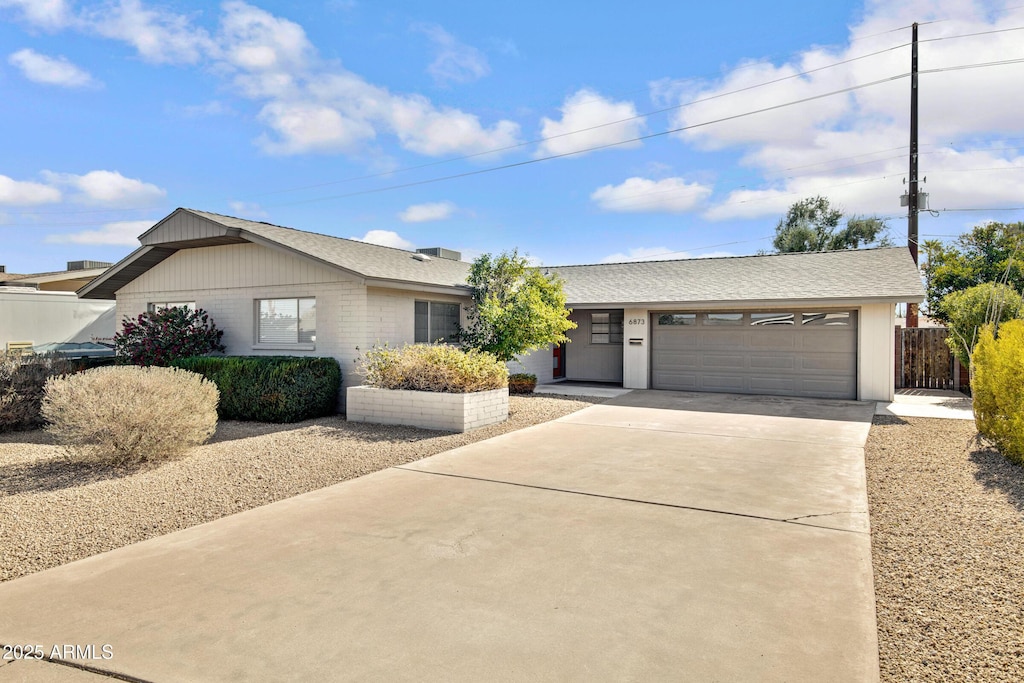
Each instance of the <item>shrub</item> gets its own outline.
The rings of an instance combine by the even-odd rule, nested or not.
[[[366,385],[386,389],[409,390],[449,393],[465,393],[504,388],[508,382],[507,367],[492,354],[475,350],[463,350],[454,346],[417,344],[399,348],[377,347],[366,353],[360,362],[359,373],[364,376]]]
[[[532,394],[535,388],[537,381],[537,375],[525,373],[510,374],[508,380],[509,392],[512,394]]]
[[[216,430],[218,393],[215,385],[199,375],[175,368],[117,366],[96,368],[83,373],[48,379],[41,414],[50,423],[46,429],[76,458],[97,461],[117,466],[131,466],[175,458],[181,455],[189,448],[205,442]]]
[[[255,356],[228,356],[224,357],[194,357],[174,361],[173,366],[201,374],[216,384],[221,394],[219,414],[222,419],[245,420],[280,423],[293,422],[336,413],[341,380],[341,369],[336,359],[320,357]]]
[[[1024,384],[1021,380],[1021,369],[1024,365],[1024,320],[1013,320],[1000,325],[998,338],[994,337],[992,325],[985,326],[982,330],[972,358],[973,364],[972,386],[974,411],[977,428],[981,434],[993,442],[1003,455],[1020,464],[1024,464]]]
[[[1010,286],[996,283],[984,283],[967,289],[953,292],[945,296],[941,302],[942,314],[948,322],[949,335],[946,342],[954,354],[964,367],[970,367],[970,357],[978,338],[979,331],[986,323],[1001,322],[1020,317],[1024,310],[1024,302],[1019,294]]]
[[[40,407],[44,394],[46,381],[51,377],[73,372],[73,364],[59,354],[25,355],[4,352],[0,354],[0,433],[14,430],[33,429],[43,425],[43,420],[40,414]]]
[[[133,321],[125,317],[120,331],[115,334],[114,342],[116,354],[132,364],[146,366],[167,366],[177,359],[224,351],[226,347],[221,342],[223,331],[218,329],[206,312],[201,309],[192,310],[184,307],[172,307],[157,311],[144,313]]]

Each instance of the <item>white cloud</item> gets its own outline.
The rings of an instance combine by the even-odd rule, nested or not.
[[[0,0],[0,9],[9,8],[17,9],[22,19],[36,27],[48,30],[57,30],[67,25],[71,17],[69,5],[65,0]]]
[[[436,104],[422,95],[395,93],[369,82],[334,61],[322,59],[301,25],[239,0],[230,0],[222,4],[218,30],[212,33],[195,23],[200,14],[180,14],[161,7],[146,6],[141,0],[113,0],[72,12],[69,5],[45,15],[23,0],[0,0],[0,6],[17,6],[23,18],[38,27],[65,28],[89,34],[95,34],[131,45],[145,61],[155,63],[200,65],[228,82],[237,94],[260,105],[259,119],[268,129],[254,141],[269,154],[335,153],[364,154],[377,135],[393,134],[404,149],[426,155],[471,154],[514,145],[519,141],[519,125],[504,119],[488,125],[469,112]],[[487,62],[471,48],[434,34],[446,47],[439,56],[438,72],[448,79],[464,79],[479,73]]]
[[[853,213],[900,214],[899,198],[907,171],[908,78],[705,126],[699,124],[908,72],[909,47],[886,50],[909,41],[909,30],[893,33],[889,28],[932,19],[945,20],[920,26],[922,70],[1022,57],[1019,32],[1013,31],[947,40],[934,39],[1017,27],[1020,18],[1006,12],[990,12],[982,4],[943,0],[904,3],[867,2],[863,18],[851,28],[848,44],[832,48],[809,48],[784,64],[755,61],[740,64],[717,81],[700,83],[664,82],[655,84],[658,103],[686,104],[673,115],[673,126],[699,126],[677,134],[680,139],[700,149],[738,149],[742,164],[764,178],[729,194],[704,214],[712,220],[777,216],[796,200],[821,193]],[[1024,90],[1016,86],[1024,77],[1024,65],[1010,65],[920,75],[921,174],[928,177],[933,208],[986,205],[1002,206],[1019,204],[1021,171],[1009,169],[1022,161],[1012,149],[996,150],[986,142],[1024,133],[1019,113],[1024,106]],[[801,76],[795,74],[875,52],[881,54]],[[759,89],[750,86],[778,79],[787,79]],[[962,171],[999,166],[1003,171]]]
[[[443,220],[449,218],[456,212],[458,207],[453,203],[449,201],[443,201],[441,202],[423,203],[410,206],[398,214],[399,219],[407,223],[416,223]]]
[[[86,203],[118,205],[145,205],[161,200],[166,196],[166,191],[153,184],[126,177],[116,171],[94,170],[82,175],[44,171],[40,174],[52,184],[68,186],[78,190],[79,194],[75,199]]]
[[[258,203],[239,201],[230,201],[228,204],[233,213],[240,217],[252,220],[261,220],[270,216]]]
[[[45,184],[29,181],[17,181],[5,175],[0,175],[0,204],[9,205],[34,205],[59,202],[62,198],[62,194],[59,189]]]
[[[695,255],[687,251],[672,250],[666,247],[638,247],[629,249],[625,252],[618,252],[607,256],[601,259],[600,263],[617,263],[639,261],[675,260],[697,258],[717,258],[735,256],[732,252],[718,251]]]
[[[107,223],[97,230],[87,230],[73,233],[53,234],[47,236],[45,241],[49,243],[71,243],[76,244],[99,245],[138,246],[138,236],[153,226],[153,221],[143,220],[136,221],[123,221]]]
[[[430,38],[436,50],[436,57],[427,69],[437,84],[444,86],[454,83],[469,83],[490,74],[490,67],[484,54],[478,49],[460,42],[438,24],[418,24],[412,28]]]
[[[637,113],[635,105],[631,102],[610,100],[589,89],[581,89],[566,99],[560,109],[562,116],[560,121],[545,117],[541,118],[541,134],[545,140],[539,145],[538,156],[565,154],[588,148],[611,144],[638,137],[643,132],[645,125],[642,119],[636,119]],[[619,145],[615,148],[635,148],[641,146],[642,142],[636,141]]]
[[[143,59],[151,63],[184,64],[194,64],[216,49],[209,35],[204,29],[196,27],[188,16],[174,13],[168,10],[147,7],[139,0],[119,0],[83,10],[77,18],[77,23],[83,30],[132,45]]]
[[[406,250],[412,250],[416,247],[413,243],[403,238],[397,233],[393,231],[381,230],[370,230],[362,237],[355,237],[349,238],[356,240],[378,245],[396,248]]]
[[[72,88],[96,87],[98,84],[88,72],[72,63],[62,56],[52,57],[38,53],[30,49],[26,48],[13,53],[8,57],[8,62],[19,69],[26,78],[36,83]]]
[[[672,177],[656,180],[639,177],[632,177],[617,185],[605,185],[594,191],[590,197],[603,211],[625,213],[681,213],[693,210],[703,204],[714,190],[711,186],[695,182],[690,183],[679,177]]]
[[[505,119],[488,128],[484,127],[477,116],[449,107],[435,107],[427,98],[417,95],[392,98],[385,116],[405,148],[418,153],[430,156],[477,153],[507,147],[518,143],[519,125]]]

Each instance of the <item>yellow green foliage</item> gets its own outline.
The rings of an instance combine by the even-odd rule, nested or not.
[[[492,354],[471,349],[466,351],[454,346],[417,344],[404,346],[400,348],[376,347],[365,354],[360,363],[359,374],[365,376],[365,385],[386,389],[411,390],[450,393],[465,393],[503,388],[509,383],[507,367]]]
[[[975,418],[979,432],[994,443],[1003,455],[1017,463],[1024,464],[1024,351],[1024,320],[1013,320],[1003,323],[998,329],[998,338],[994,337],[992,325],[987,325],[981,331],[972,358],[972,388]]]

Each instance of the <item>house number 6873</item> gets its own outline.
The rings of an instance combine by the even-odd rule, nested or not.
[[[642,318],[633,318],[628,320],[628,325],[645,325],[646,321]]]

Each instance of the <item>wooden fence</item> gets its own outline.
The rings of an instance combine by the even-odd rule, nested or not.
[[[961,388],[961,368],[945,342],[948,332],[945,328],[895,328],[895,371],[897,388],[919,388],[957,390]]]

